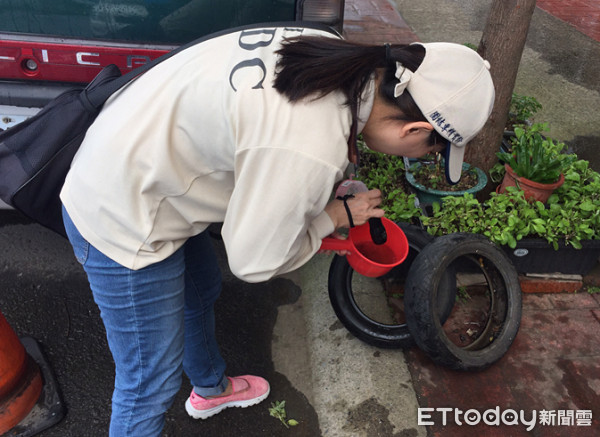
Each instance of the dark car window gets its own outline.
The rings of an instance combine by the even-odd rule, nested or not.
[[[22,33],[81,39],[94,39],[171,44],[181,44],[203,35],[223,29],[258,22],[289,21],[294,20],[295,0],[96,0],[0,0],[0,32]]]

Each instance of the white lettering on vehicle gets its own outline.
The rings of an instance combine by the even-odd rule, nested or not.
[[[99,53],[81,52],[77,52],[76,55],[77,63],[81,65],[91,65],[98,66],[102,65],[98,62],[88,61],[84,60],[84,57],[97,57],[101,55]]]
[[[137,55],[129,55],[127,58],[127,67],[130,68],[134,68],[143,65],[147,63],[151,60],[149,56]]]

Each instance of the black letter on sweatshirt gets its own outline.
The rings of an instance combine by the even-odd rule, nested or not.
[[[229,79],[230,84],[233,90],[237,91],[233,83],[233,77],[235,73],[239,70],[243,68],[258,67],[262,70],[262,79],[258,81],[256,85],[251,88],[254,89],[263,89],[262,85],[266,76],[266,68],[263,62],[260,58],[253,58],[255,59],[246,60],[239,62],[232,70]]]
[[[245,30],[240,33],[239,41],[239,45],[242,49],[247,50],[253,50],[260,47],[265,47],[270,45],[274,38],[277,29],[265,30],[267,29],[259,29],[257,30]],[[264,34],[270,35],[270,39],[267,41],[259,41],[251,44],[245,43],[241,40],[246,36],[259,35]]]

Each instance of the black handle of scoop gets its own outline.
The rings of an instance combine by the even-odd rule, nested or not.
[[[381,218],[369,218],[370,233],[371,237],[374,243],[378,245],[384,244],[387,240],[387,234],[384,226],[382,222]]]

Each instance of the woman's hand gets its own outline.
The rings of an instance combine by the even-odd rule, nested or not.
[[[351,213],[353,224],[356,226],[361,225],[367,222],[369,218],[376,217],[384,217],[384,211],[378,207],[382,201],[381,192],[377,189],[365,192],[357,193],[346,201]],[[342,200],[336,199],[328,204],[325,209],[335,225],[335,229],[350,227],[350,221]]]

